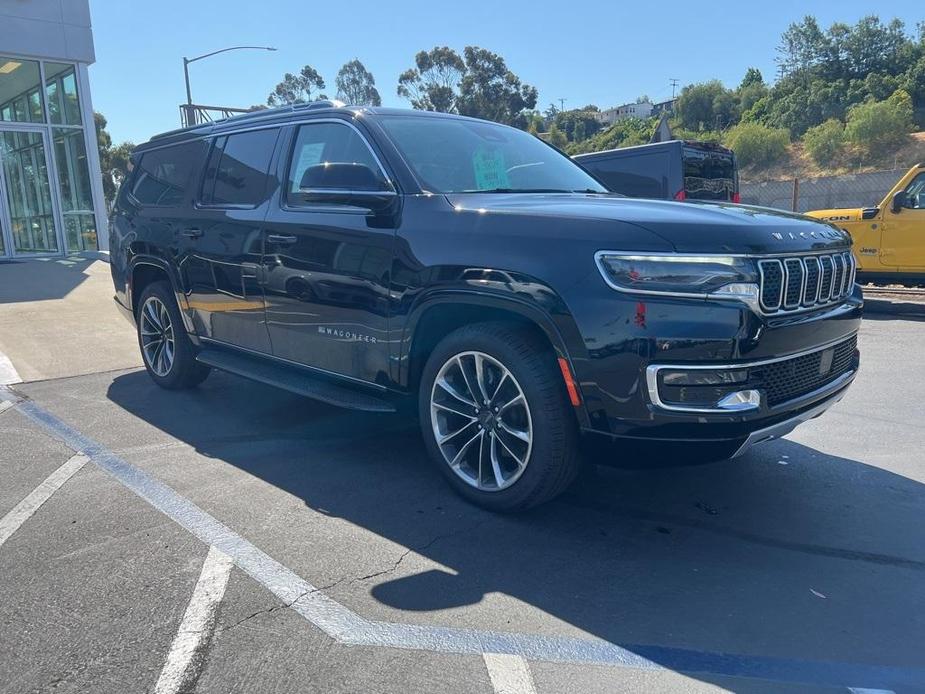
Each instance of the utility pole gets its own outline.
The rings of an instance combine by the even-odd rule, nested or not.
[[[676,93],[676,89],[680,81],[676,78],[670,78],[670,82],[672,89],[672,100],[676,99],[675,98]]]
[[[560,102],[560,111],[564,111],[564,102],[568,99],[564,98],[560,98],[558,99]]]

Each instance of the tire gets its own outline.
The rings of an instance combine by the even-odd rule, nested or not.
[[[560,371],[552,351],[528,329],[504,323],[482,323],[463,327],[446,336],[434,349],[423,369],[419,392],[419,419],[428,454],[455,490],[465,498],[491,511],[504,512],[523,510],[545,502],[564,492],[575,478],[580,467],[577,420],[567,396]],[[477,371],[481,368],[483,388],[478,386]],[[485,410],[485,395],[492,405]]]
[[[195,348],[188,336],[171,286],[165,281],[158,281],[150,284],[145,288],[139,300],[136,321],[136,331],[144,365],[149,375],[156,384],[165,389],[175,390],[195,387],[209,375],[210,368],[197,362]]]

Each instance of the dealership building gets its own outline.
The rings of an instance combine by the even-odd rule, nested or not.
[[[88,0],[0,0],[0,233],[0,258],[60,255],[108,249],[106,214],[87,68],[95,59]]]

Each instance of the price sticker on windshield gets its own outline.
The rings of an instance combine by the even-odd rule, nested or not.
[[[480,190],[491,190],[511,187],[503,154],[499,149],[481,146],[475,151],[472,159],[475,178],[475,189]]]

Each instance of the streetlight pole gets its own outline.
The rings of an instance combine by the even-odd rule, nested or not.
[[[251,46],[234,46],[221,49],[192,58],[183,57],[183,63],[185,83],[187,98],[187,106],[192,106],[191,91],[188,68],[189,64],[221,53],[238,50],[257,50],[276,51],[277,49],[273,47]]]

